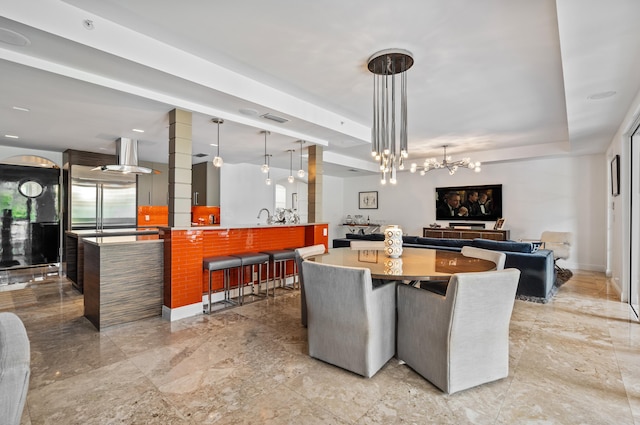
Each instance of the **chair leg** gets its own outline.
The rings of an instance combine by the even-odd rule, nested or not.
[[[207,314],[211,314],[212,300],[212,294],[211,275],[211,271],[209,271],[208,274],[208,305]]]

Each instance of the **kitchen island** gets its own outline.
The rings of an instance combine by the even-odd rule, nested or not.
[[[186,317],[194,316],[203,312],[203,294],[208,291],[208,273],[203,271],[202,262],[204,257],[223,255],[229,255],[270,250],[289,249],[318,244],[328,245],[328,223],[281,224],[263,225],[236,225],[228,226],[224,224],[213,226],[181,227],[163,228],[165,258],[163,318],[174,320]],[[212,286],[214,290],[222,290],[221,273],[213,273]],[[230,281],[235,282],[235,276]]]
[[[134,235],[158,235],[159,231],[157,228],[121,228],[117,229],[104,229],[101,231],[94,229],[82,229],[66,231],[65,235],[66,275],[72,283],[74,287],[83,293],[84,289],[84,246],[83,239],[93,237],[129,236]]]
[[[148,317],[161,315],[163,302],[163,260],[164,256],[163,241],[157,234],[126,236],[91,237],[83,238],[84,252],[84,314],[98,330],[111,326],[137,320]]]

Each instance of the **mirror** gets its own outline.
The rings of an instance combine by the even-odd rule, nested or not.
[[[20,193],[24,196],[28,198],[35,198],[41,195],[43,191],[43,186],[39,183],[32,180],[28,180],[21,183],[18,188]]]

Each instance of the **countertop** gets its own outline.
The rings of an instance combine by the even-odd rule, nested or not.
[[[325,222],[321,222],[319,223],[309,223],[287,224],[266,224],[262,223],[250,224],[239,224],[227,225],[223,224],[207,225],[202,225],[186,227],[174,227],[170,229],[174,230],[220,230],[243,229],[247,229],[254,228],[258,229],[263,228],[272,228],[295,227],[302,227],[318,225],[329,225]]]
[[[83,238],[83,242],[93,245],[100,246],[125,245],[135,243],[135,244],[144,243],[162,243],[165,241],[163,239],[155,238],[150,238],[149,235],[132,235],[128,236],[119,236],[97,237],[89,237]]]
[[[159,233],[159,228],[120,228],[118,229],[105,229],[101,231],[97,231],[96,229],[88,229],[74,230],[66,231],[65,233],[70,236],[75,237],[83,237],[84,240],[86,236],[96,236],[103,235],[111,237],[112,236],[125,235],[148,234],[155,234]]]

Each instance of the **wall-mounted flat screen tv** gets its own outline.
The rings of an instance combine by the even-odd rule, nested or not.
[[[495,221],[502,216],[502,185],[482,185],[480,186],[470,186],[442,187],[436,188],[436,220]]]

